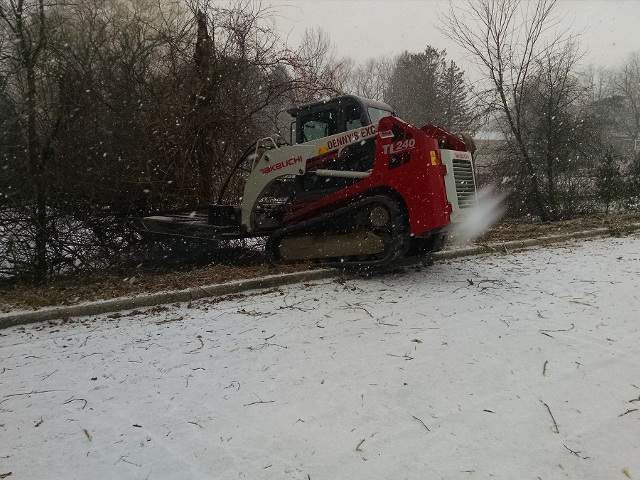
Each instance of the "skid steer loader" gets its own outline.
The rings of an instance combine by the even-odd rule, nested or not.
[[[291,109],[287,111],[293,118],[290,142],[284,144],[273,138],[261,139],[237,164],[250,162],[250,173],[246,181],[240,205],[211,204],[206,211],[189,211],[138,218],[139,231],[147,234],[211,240],[265,237],[267,253],[275,261],[315,260],[329,266],[385,267],[407,256],[428,254],[441,248],[449,225],[462,219],[466,210],[476,203],[475,179],[471,151],[459,137],[431,124],[418,128],[398,118],[388,104],[348,95]]]

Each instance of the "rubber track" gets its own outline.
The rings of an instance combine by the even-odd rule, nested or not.
[[[334,262],[330,261],[321,261],[322,265],[338,268],[384,268],[403,256],[407,248],[408,240],[405,228],[405,220],[401,209],[396,201],[384,195],[376,195],[363,198],[348,205],[307,220],[279,229],[272,233],[267,242],[266,249],[273,262],[281,261],[278,249],[279,242],[285,237],[304,232],[311,228],[318,227],[324,223],[329,224],[337,218],[352,214],[371,204],[383,204],[393,215],[391,236],[392,240],[385,245],[385,253],[382,258],[374,260],[347,260]]]

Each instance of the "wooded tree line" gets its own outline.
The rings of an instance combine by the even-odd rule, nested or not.
[[[480,67],[483,77],[476,97],[481,107],[494,121],[494,128],[503,135],[504,141],[490,152],[490,164],[483,169],[483,181],[498,182],[509,195],[508,204],[512,215],[530,215],[545,221],[610,210],[611,205],[621,208],[635,208],[639,198],[638,182],[640,134],[638,115],[640,84],[639,53],[633,54],[621,69],[610,71],[579,67],[582,54],[578,37],[560,29],[556,0],[538,0],[531,2],[516,0],[467,0],[452,7],[445,19],[445,30],[449,37],[465,50]]]
[[[257,138],[273,132],[284,109],[291,104],[336,93],[343,75],[341,61],[333,59],[328,38],[321,32],[310,30],[298,47],[285,45],[268,22],[271,12],[255,2],[243,0],[227,7],[153,0],[83,0],[71,3],[36,0],[0,0],[0,157],[2,172],[0,179],[0,270],[7,275],[29,275],[41,282],[53,274],[103,265],[138,240],[125,218],[161,210],[192,206],[213,201],[224,177],[240,153]]]
[[[225,198],[220,198],[224,182],[237,160],[256,139],[278,132],[288,141],[287,107],[345,92],[386,101],[405,119],[416,124],[433,123],[458,133],[474,133],[487,118],[494,118],[507,140],[495,164],[485,171],[487,179],[509,188],[513,212],[531,213],[545,220],[582,212],[582,197],[606,199],[607,205],[619,201],[620,164],[630,163],[607,140],[607,130],[638,136],[640,128],[640,63],[637,57],[616,74],[578,73],[579,50],[569,38],[557,38],[546,48],[539,38],[550,20],[555,1],[539,0],[527,35],[516,36],[515,19],[524,6],[516,0],[483,0],[470,2],[475,16],[459,18],[455,9],[449,14],[451,36],[484,66],[485,83],[471,88],[463,71],[445,52],[427,44],[422,52],[407,52],[358,64],[337,55],[326,33],[310,29],[298,45],[288,45],[269,22],[274,12],[251,0],[242,0],[223,6],[195,0],[168,3],[163,0],[81,0],[72,3],[38,0],[0,0],[0,275],[31,278],[41,282],[55,274],[107,267],[124,253],[140,247],[140,240],[127,221],[127,217],[221,201],[236,202],[243,175],[233,175]],[[497,4],[512,16],[498,15]],[[495,43],[475,41],[479,38],[493,38]]]

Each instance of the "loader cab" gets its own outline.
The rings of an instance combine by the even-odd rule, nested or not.
[[[333,135],[376,123],[385,116],[394,115],[393,109],[385,103],[350,95],[346,95],[326,101],[300,106],[286,111],[295,119],[291,124],[291,144],[298,144],[312,142]]]

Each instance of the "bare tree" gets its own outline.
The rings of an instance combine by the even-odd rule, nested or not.
[[[517,147],[519,160],[527,171],[531,198],[535,211],[543,221],[550,219],[551,214],[542,194],[539,177],[526,144],[524,133],[523,105],[526,100],[526,83],[535,68],[535,61],[545,51],[563,42],[562,36],[550,36],[549,30],[553,25],[553,12],[558,0],[536,0],[529,2],[518,0],[465,0],[461,5],[452,3],[449,12],[444,18],[446,26],[442,29],[445,34],[472,55],[483,69],[495,107],[501,111],[506,118],[508,127]]]
[[[594,91],[599,86],[576,70],[580,55],[577,46],[570,42],[565,42],[562,49],[548,50],[536,58],[531,72],[524,85],[520,115],[522,120],[521,137],[528,153],[530,161],[538,177],[542,196],[551,218],[569,217],[590,211],[598,207],[594,178],[601,176],[598,172],[606,172],[607,178],[613,178],[614,172],[605,168],[601,163],[613,162],[615,158],[609,147],[606,133],[610,125],[603,113],[609,110],[607,103],[592,100],[600,94]],[[509,177],[512,181],[511,203],[521,210],[530,211],[529,192],[530,179],[529,172],[520,160],[520,150],[512,135],[507,135],[507,154],[493,171],[496,177]],[[509,133],[509,122],[503,114],[500,124]],[[601,193],[606,192],[599,183],[597,191]]]
[[[335,48],[326,32],[320,28],[306,29],[299,47],[292,53],[290,67],[294,84],[292,102],[299,103],[317,100],[328,96],[343,93],[347,87],[350,73],[353,66],[350,60],[338,57],[335,52]]]
[[[0,1],[0,38],[10,38],[11,48],[3,50],[0,65],[6,87],[2,92],[10,125],[17,125],[17,134],[3,138],[0,147],[6,173],[1,186],[4,192],[9,192],[0,223],[11,244],[0,242],[0,258],[10,246],[13,260],[7,268],[20,275],[29,274],[41,282],[53,273],[70,272],[86,265],[86,256],[102,249],[102,245],[121,246],[127,231],[122,220],[117,227],[113,216],[130,214],[132,205],[145,205],[148,199],[146,179],[156,175],[158,160],[151,153],[157,141],[146,130],[147,113],[152,105],[163,104],[157,99],[152,100],[161,68],[157,61],[163,58],[166,37],[159,32],[159,25],[149,25],[159,10],[153,10],[155,0],[141,0],[132,4],[118,0],[85,0],[75,3]]]
[[[328,36],[320,30],[309,31],[300,46],[289,48],[269,21],[273,12],[256,0],[239,0],[235,2],[143,0],[81,0],[74,2],[31,0],[0,0],[0,249],[0,275],[24,278],[28,275],[43,282],[47,277],[115,265],[128,255],[138,255],[140,240],[126,219],[155,211],[192,207],[219,198],[226,184],[229,198],[240,194],[245,169],[234,166],[253,141],[271,134],[277,119],[290,105],[343,92],[352,63],[337,56]]]
[[[43,59],[47,53],[47,46],[52,27],[47,18],[47,12],[57,5],[41,0],[0,0],[0,43],[5,44],[2,54],[4,70],[20,99],[15,105],[18,114],[19,124],[24,141],[32,194],[32,220],[35,227],[34,276],[39,281],[44,281],[47,273],[47,250],[48,226],[46,204],[47,187],[46,168],[50,155],[50,145],[60,123],[59,116],[52,125],[46,125],[46,119],[40,114],[43,110],[43,99],[39,92],[40,82],[46,71],[43,67]],[[11,43],[11,48],[5,46]]]
[[[626,108],[624,122],[624,126],[627,134],[634,140],[640,139],[640,52],[634,52],[629,58],[615,80],[616,90],[623,96]]]
[[[558,217],[557,174],[570,169],[577,170],[580,164],[574,159],[585,159],[591,157],[578,146],[586,143],[591,147],[595,142],[586,142],[584,133],[588,130],[589,122],[585,123],[586,112],[580,110],[580,102],[587,99],[587,90],[580,83],[573,72],[580,57],[577,48],[573,43],[565,43],[564,48],[556,50],[548,50],[535,59],[535,67],[525,82],[523,91],[521,117],[525,122],[520,135],[526,146],[535,170],[545,178],[546,192],[545,204],[551,217]]]
[[[396,62],[396,58],[390,57],[379,57],[370,59],[352,69],[349,76],[349,82],[347,88],[349,92],[367,98],[380,101],[384,101],[386,92],[390,83],[391,78]]]

